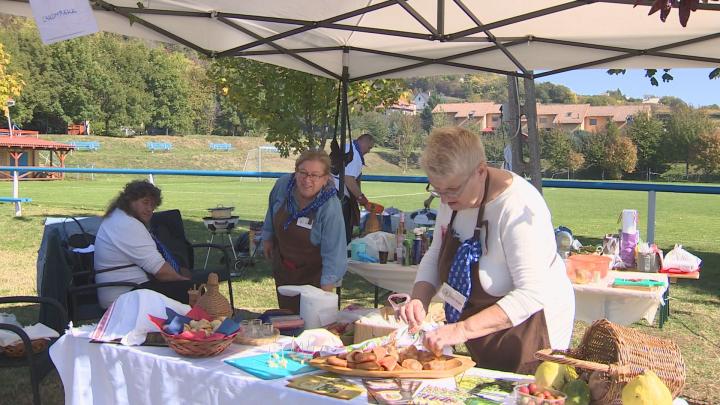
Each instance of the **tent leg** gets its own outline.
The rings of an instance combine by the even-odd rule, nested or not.
[[[517,78],[512,76],[507,76],[508,86],[508,106],[507,111],[503,111],[503,115],[509,117],[505,120],[508,122],[510,134],[511,160],[511,165],[512,171],[523,177],[525,170],[525,164],[522,157],[522,148],[524,140],[522,134],[521,116],[519,106],[519,98]]]
[[[531,71],[528,77],[524,77],[525,99],[525,114],[527,119],[529,151],[530,157],[528,166],[531,182],[542,194],[542,175],[540,165],[540,152],[539,137],[537,123],[537,109],[535,91],[535,83]]]
[[[344,48],[342,60],[343,65],[341,85],[342,92],[341,99],[340,124],[340,146],[341,156],[344,155],[346,146],[346,134],[347,124],[346,117],[350,117],[347,113],[348,109],[348,97],[349,75],[349,50]],[[345,166],[344,164],[340,166],[339,176],[339,182],[338,195],[342,202],[344,197],[345,181],[344,182],[345,172]]]

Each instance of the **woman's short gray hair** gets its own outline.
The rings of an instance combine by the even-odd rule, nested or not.
[[[480,136],[460,127],[445,127],[434,129],[426,140],[426,146],[419,163],[427,175],[437,177],[469,174],[479,165],[487,162],[484,147]]]

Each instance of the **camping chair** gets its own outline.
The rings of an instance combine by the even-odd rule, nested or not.
[[[46,240],[45,258],[41,275],[43,279],[39,293],[40,297],[48,297],[58,301],[67,312],[74,323],[81,321],[94,320],[101,318],[105,311],[99,304],[97,298],[97,289],[104,287],[120,286],[134,288],[137,284],[129,282],[94,283],[93,258],[93,253],[74,253],[68,243],[61,235],[61,229],[56,228],[49,231]],[[49,325],[57,321],[56,312],[49,312],[42,306],[40,313],[40,322]]]
[[[171,210],[156,212],[152,215],[150,227],[151,231],[168,249],[181,266],[189,269],[194,280],[206,280],[209,273],[213,272],[218,274],[220,281],[227,281],[229,296],[229,301],[234,311],[234,301],[232,289],[231,272],[231,261],[226,249],[223,245],[205,243],[193,244],[188,241],[186,235],[180,210]],[[195,249],[215,249],[219,251],[222,256],[219,267],[207,269],[208,268],[198,269],[194,268],[195,262]]]
[[[41,381],[54,367],[49,355],[49,346],[38,353],[33,353],[32,344],[28,336],[21,328],[10,324],[0,323],[0,330],[4,330],[12,332],[18,335],[21,339],[24,346],[25,356],[20,358],[13,358],[0,353],[0,368],[13,368],[28,367],[30,371],[30,377],[32,389],[34,405],[41,405],[39,385]],[[49,298],[26,296],[9,296],[7,297],[0,297],[0,304],[27,303],[31,303],[40,304],[44,310],[52,309],[57,315],[53,317],[57,322],[50,323],[42,322],[47,326],[55,330],[62,336],[67,325],[67,314],[61,303],[56,300]]]

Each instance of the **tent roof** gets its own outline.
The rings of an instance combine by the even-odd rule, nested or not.
[[[344,51],[348,51],[349,76],[350,80],[470,73],[481,71],[528,77],[531,70],[538,77],[580,68],[651,68],[716,67],[720,65],[720,4],[701,2],[684,29],[677,20],[678,10],[673,10],[667,22],[662,23],[657,15],[647,16],[649,7],[644,5],[633,8],[634,0],[579,1],[535,0],[472,1],[468,0],[247,0],[206,0],[202,2],[187,0],[146,0],[141,10],[136,0],[95,1],[99,27],[103,30],[143,38],[183,44],[209,56],[240,56],[328,77],[339,78],[342,73]],[[0,0],[0,10],[6,13],[31,16],[27,0]]]

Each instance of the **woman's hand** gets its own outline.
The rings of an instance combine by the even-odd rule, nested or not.
[[[327,284],[325,285],[321,285],[321,289],[324,291],[329,292],[334,292],[335,288],[336,288],[334,284]]]
[[[265,241],[264,239],[263,244],[263,253],[266,259],[270,260],[272,258],[273,242],[270,240]]]
[[[419,328],[427,315],[425,308],[421,300],[417,299],[413,299],[400,307],[395,315],[408,324],[410,333],[415,333]]]
[[[458,344],[466,342],[467,340],[463,322],[460,322],[446,325],[432,331],[425,333],[424,342],[423,341],[425,347],[437,356],[441,355],[444,347]]]

